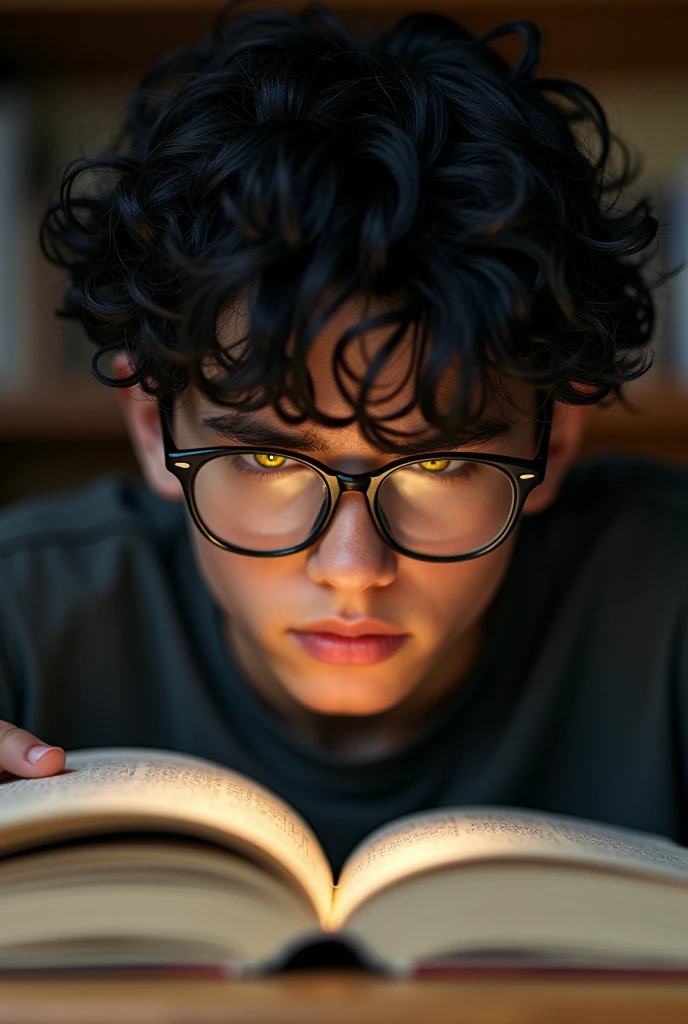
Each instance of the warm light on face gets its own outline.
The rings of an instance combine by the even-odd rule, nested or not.
[[[345,493],[325,532],[309,548],[277,558],[257,558],[222,550],[192,527],[191,534],[204,577],[225,617],[227,633],[240,666],[276,706],[330,716],[370,716],[423,705],[441,685],[452,686],[475,645],[475,634],[507,571],[515,534],[492,552],[469,561],[437,563],[416,560],[394,551],[377,531],[362,494]],[[211,405],[192,392],[174,417],[174,437],[180,449],[231,444],[264,449],[242,456],[222,456],[206,463],[196,476],[196,493],[208,526],[214,534],[230,533],[238,546],[269,551],[298,544],[326,507],[326,489],[321,479],[287,456],[269,452],[271,446],[307,456],[343,473],[369,472],[409,452],[379,451],[365,438],[356,424],[327,428],[316,423],[290,426],[268,407],[248,414],[244,422],[264,440],[235,437],[203,425],[228,411]],[[420,545],[441,556],[447,546],[475,548],[490,541],[501,528],[512,504],[512,489],[506,473],[459,459],[422,458],[412,467],[390,477],[379,494],[380,512],[400,531],[412,551]],[[294,634],[322,621],[357,623],[372,619],[407,637],[404,646],[387,658],[360,665],[327,663],[310,654],[308,645],[294,641]],[[513,407],[497,406],[487,412],[509,429],[481,445],[481,452],[531,459],[536,451],[532,390],[517,385]],[[313,345],[309,364],[317,407],[336,417],[350,414],[331,372],[332,348],[361,310],[342,310]],[[410,437],[427,427],[418,409],[396,421],[395,427]],[[480,480],[491,495],[492,516],[486,517],[471,499]],[[393,399],[401,409],[410,397],[403,388]],[[288,441],[299,433],[309,441],[303,448]],[[392,381],[380,381],[380,389],[393,394]],[[382,403],[375,412],[385,416],[389,409]],[[445,533],[430,536],[433,525]],[[351,367],[360,375],[364,365]]]

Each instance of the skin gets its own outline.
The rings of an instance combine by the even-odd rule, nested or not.
[[[267,560],[229,553],[208,542],[189,520],[190,534],[199,568],[224,616],[226,638],[233,657],[259,696],[294,734],[310,745],[356,758],[383,753],[413,735],[441,711],[442,704],[469,673],[489,636],[491,606],[510,564],[517,531],[491,554],[465,562],[435,564],[395,554],[377,533],[361,494],[345,494],[325,534],[310,548],[292,555]],[[269,408],[241,416],[236,425],[290,432],[292,443],[280,445],[309,455],[334,468],[353,473],[376,468],[409,452],[381,451],[365,439],[356,425],[328,429],[312,423],[290,427]],[[368,618],[380,621],[408,636],[400,650],[378,664],[360,666],[323,664],[306,651],[294,634],[316,620],[331,619],[350,624]],[[165,468],[156,404],[135,388],[121,394],[122,409],[146,482],[167,500],[182,501],[180,484]],[[523,514],[538,514],[553,502],[578,449],[587,410],[555,403],[547,477],[530,495]],[[505,395],[488,407],[488,419],[510,425],[504,436],[465,448],[534,457],[537,433],[531,417],[535,393],[528,387],[504,381]],[[361,318],[361,304],[351,301],[324,327],[308,359],[318,405],[339,416],[349,411],[330,373],[332,348],[344,329]],[[64,751],[46,746],[33,764],[29,752],[43,746],[37,738],[6,723],[0,723],[0,768],[28,778],[53,774],[64,767]],[[227,413],[191,388],[175,412],[172,434],[179,448],[239,444],[202,423],[204,419]],[[404,346],[379,382],[378,397],[383,411],[396,411],[408,395],[385,400],[411,352]],[[382,329],[371,332],[352,348],[353,364],[362,371],[386,336]],[[394,424],[407,433],[428,428],[417,410]],[[218,326],[220,339],[230,341],[237,322],[228,320]],[[454,382],[449,376],[444,383],[448,395]],[[128,372],[122,357],[117,372]]]

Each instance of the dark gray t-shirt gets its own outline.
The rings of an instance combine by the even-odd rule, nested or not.
[[[138,484],[110,477],[67,495],[14,506],[0,513],[0,717],[24,726],[43,739],[70,748],[109,745],[139,745],[173,749],[204,756],[248,774],[284,796],[313,825],[336,869],[356,842],[376,826],[408,812],[446,805],[501,804],[556,811],[656,832],[688,843],[688,472],[638,460],[600,460],[574,469],[557,503],[545,513],[522,520],[512,564],[494,605],[490,638],[476,668],[448,700],[433,725],[391,754],[356,763],[306,746],[289,734],[236,670],[224,640],[220,613],[195,566],[182,505],[163,502]]]

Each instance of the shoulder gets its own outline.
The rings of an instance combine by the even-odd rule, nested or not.
[[[635,537],[641,546],[656,545],[667,548],[674,544],[688,546],[688,469],[639,457],[609,456],[587,461],[577,465],[571,473],[553,510],[553,518],[559,518],[571,528],[591,529],[597,532],[609,531]]]
[[[684,509],[688,503],[688,468],[634,456],[624,456],[614,455],[587,460],[575,466],[568,478],[562,492],[562,499],[569,502],[598,500],[607,506],[628,509],[651,504],[672,508]]]
[[[513,617],[522,632],[543,638],[552,630],[549,649],[565,651],[572,665],[617,664],[625,651],[633,651],[639,662],[627,670],[656,678],[647,668],[648,659],[655,658],[657,665],[666,664],[677,638],[685,629],[688,600],[688,470],[649,460],[614,456],[585,461],[574,467],[554,504],[542,514],[524,517],[512,573]]]
[[[183,525],[182,508],[158,498],[141,483],[114,475],[102,477],[83,487],[58,494],[15,503],[0,510],[0,560],[21,554],[94,547],[130,537],[163,544],[166,538],[176,534]]]
[[[40,612],[65,615],[69,606],[84,606],[98,595],[132,589],[137,579],[163,574],[171,552],[186,532],[182,504],[166,502],[156,496],[141,483],[107,475],[84,487],[53,496],[19,502],[0,511],[0,598],[9,616],[25,614],[35,618]]]
[[[612,456],[585,461],[574,467],[553,506],[540,516],[533,516],[529,528],[541,565],[547,565],[558,578],[593,580],[607,592],[652,595],[675,603],[684,599],[688,580],[688,469],[642,458]]]
[[[163,502],[138,482],[109,475],[86,486],[54,496],[22,501],[0,511],[0,718],[3,710],[3,679],[14,687],[33,687],[36,701],[49,680],[61,679],[62,690],[77,687],[95,671],[103,673],[106,666],[133,665],[143,641],[170,603],[175,553],[187,536],[182,504]],[[19,721],[17,706],[5,692],[6,716]]]
[[[59,644],[88,643],[108,630],[122,636],[122,618],[142,616],[142,601],[160,598],[171,589],[169,579],[177,549],[187,536],[182,504],[170,503],[158,498],[140,483],[109,475],[81,488],[58,495],[17,503],[0,511],[0,618],[3,623],[0,647],[11,661],[22,662],[21,651],[35,660],[41,650],[56,651]],[[21,670],[15,669],[16,678],[24,678]]]

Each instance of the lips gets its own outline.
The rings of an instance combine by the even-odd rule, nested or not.
[[[388,624],[377,620],[367,619],[351,623],[336,619],[313,622],[298,630],[292,630],[291,634],[307,654],[325,664],[345,666],[367,666],[383,662],[397,653],[409,638],[409,634],[401,632]]]

